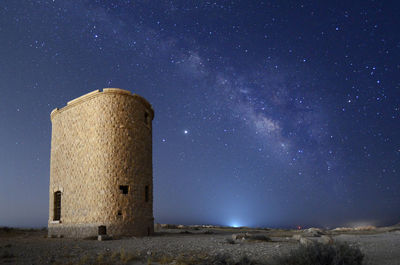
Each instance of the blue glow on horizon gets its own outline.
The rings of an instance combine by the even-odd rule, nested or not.
[[[232,222],[228,225],[231,227],[237,228],[242,226],[242,225],[235,221]]]

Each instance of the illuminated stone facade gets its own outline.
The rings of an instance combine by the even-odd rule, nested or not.
[[[52,128],[49,203],[49,215],[48,230],[49,236],[77,237],[81,238],[105,234],[115,236],[127,235],[144,236],[152,234],[154,230],[153,205],[152,148],[152,123],[154,112],[151,106],[144,98],[121,89],[106,88],[102,91],[97,90],[70,101],[65,107],[53,110],[51,114]]]

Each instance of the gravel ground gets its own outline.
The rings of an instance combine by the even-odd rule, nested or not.
[[[147,264],[151,261],[158,261],[171,262],[173,257],[183,257],[188,258],[192,256],[205,258],[224,254],[228,254],[237,259],[244,255],[259,261],[268,261],[273,255],[284,254],[299,246],[298,242],[286,236],[278,237],[272,237],[272,242],[254,241],[239,241],[235,244],[228,244],[227,239],[231,238],[232,231],[215,231],[211,234],[204,234],[205,231],[195,231],[188,233],[178,229],[165,231],[152,237],[136,238],[125,238],[107,241],[85,240],[78,240],[62,238],[46,238],[46,231],[22,231],[5,234],[0,233],[0,264]],[[333,236],[334,240],[347,242],[358,245],[366,256],[365,265],[400,265],[400,231],[366,235],[358,235],[342,234]],[[275,235],[272,232],[250,230],[254,233],[269,235]]]
[[[335,240],[340,241],[345,241],[349,243],[355,244],[359,246],[361,251],[365,254],[365,265],[400,265],[400,231],[396,231],[394,232],[390,232],[371,235],[339,235],[334,237]]]

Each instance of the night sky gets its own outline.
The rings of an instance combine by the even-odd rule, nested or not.
[[[50,114],[52,109],[65,106],[66,102],[91,91],[108,87],[127,89],[146,98],[156,110],[153,126],[154,210],[155,221],[162,223],[281,227],[314,226],[390,225],[400,221],[400,5],[394,1],[147,1],[31,1],[1,0],[0,8],[0,225],[38,227],[47,225],[51,127]]]

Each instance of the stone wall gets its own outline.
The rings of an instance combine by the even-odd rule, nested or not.
[[[99,226],[106,226],[108,235],[128,235],[143,236],[153,233],[153,189],[152,166],[152,121],[154,114],[152,107],[146,100],[137,95],[132,95],[129,91],[118,89],[104,89],[103,92],[97,90],[71,101],[63,109],[56,109],[51,113],[52,129],[49,204],[49,235],[62,235],[68,237],[85,237],[97,235]],[[54,195],[56,191],[61,191],[61,217],[59,221],[54,221]],[[145,200],[146,185],[148,188],[148,201]]]

